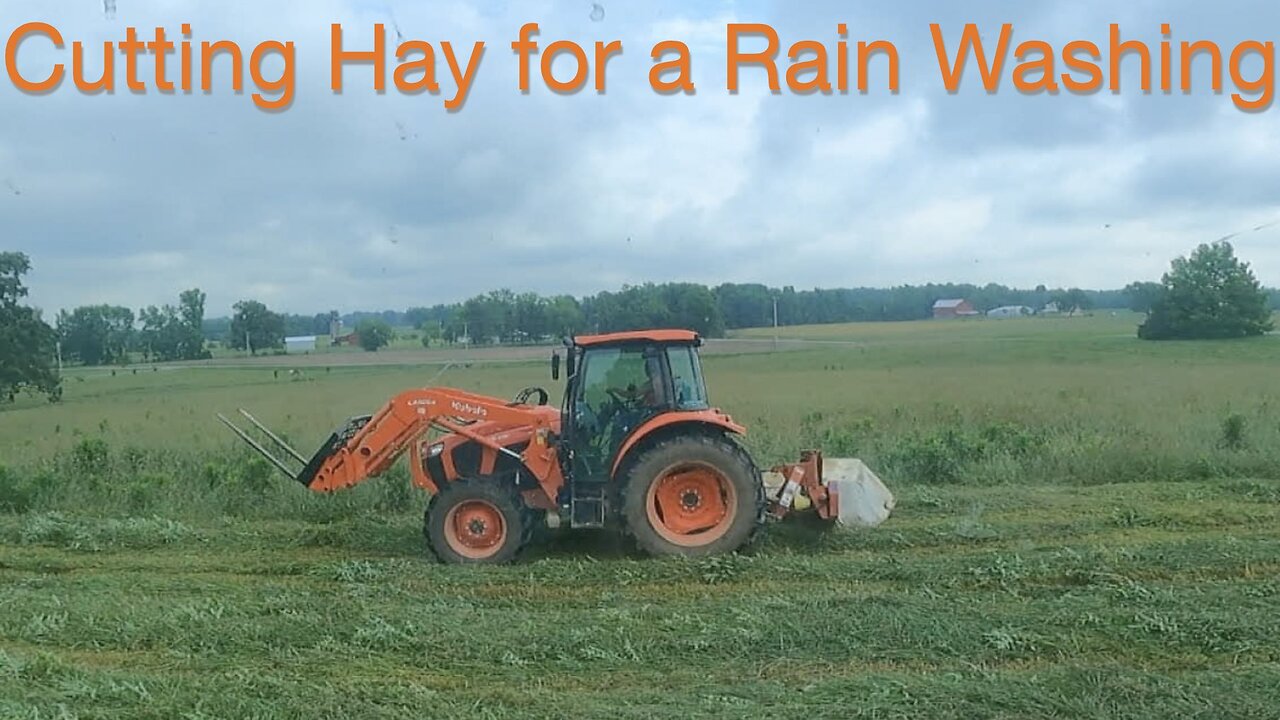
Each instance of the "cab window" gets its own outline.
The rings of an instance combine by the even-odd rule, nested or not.
[[[647,346],[626,346],[620,347],[590,349],[583,355],[583,365],[572,422],[577,442],[574,473],[578,478],[600,477],[623,440],[643,422],[670,405],[663,366],[665,355],[661,349]]]
[[[671,372],[674,395],[674,404],[677,409],[687,410],[704,409],[708,407],[708,403],[698,358],[692,347],[669,347],[667,353]]]

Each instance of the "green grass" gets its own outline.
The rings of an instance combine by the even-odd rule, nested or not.
[[[537,546],[516,566],[483,569],[444,567],[425,560],[420,538],[421,493],[409,489],[403,469],[344,494],[312,497],[240,450],[212,415],[245,406],[308,449],[347,415],[369,411],[396,390],[427,382],[436,367],[310,368],[299,381],[265,367],[76,373],[60,406],[27,401],[0,413],[0,503],[21,503],[23,512],[0,513],[0,718],[12,717],[853,717],[1275,717],[1275,687],[1280,686],[1280,530],[1279,337],[1240,342],[1150,344],[1132,339],[1132,316],[1083,319],[857,325],[783,329],[789,336],[853,342],[769,355],[709,356],[704,360],[713,399],[751,427],[748,443],[763,464],[784,461],[808,445],[867,459],[899,496],[894,516],[875,532],[824,534],[782,523],[744,555],[693,562],[638,558],[609,535],[558,533]],[[529,384],[551,385],[544,362],[450,369],[441,382],[505,396]]]

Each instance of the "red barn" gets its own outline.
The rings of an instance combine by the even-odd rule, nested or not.
[[[939,299],[934,304],[932,309],[934,319],[951,319],[961,317],[968,317],[980,315],[968,300],[960,299]]]

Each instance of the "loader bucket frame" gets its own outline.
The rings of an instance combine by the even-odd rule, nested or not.
[[[286,455],[286,459],[279,458],[261,442],[220,413],[216,417],[249,446],[287,477],[309,487],[326,460],[334,454],[373,417],[366,415],[352,417],[341,427],[332,432],[315,453],[309,458],[305,457],[243,408],[237,411],[258,431]],[[295,470],[290,465],[301,465],[300,469]]]

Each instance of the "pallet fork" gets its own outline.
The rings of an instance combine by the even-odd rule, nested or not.
[[[247,411],[241,408],[237,411],[266,437],[287,455],[287,460],[279,458],[260,442],[221,413],[217,414],[218,419],[283,474],[305,486],[309,487],[324,462],[336,452],[370,420],[371,416],[365,415],[351,418],[340,428],[334,431],[315,453],[308,459],[296,450]],[[296,471],[290,467],[290,461],[303,467]]]

